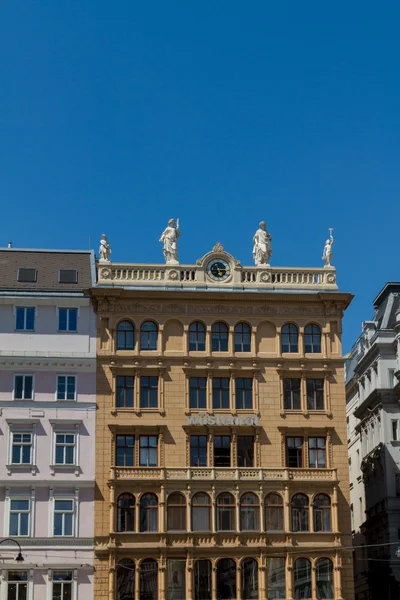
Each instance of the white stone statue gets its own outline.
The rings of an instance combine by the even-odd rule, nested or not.
[[[161,236],[159,241],[163,243],[163,251],[165,259],[167,264],[172,264],[176,265],[179,264],[178,257],[178,252],[177,241],[180,235],[179,228],[179,219],[175,220],[176,219],[170,219],[168,223],[168,227],[164,231]]]
[[[259,225],[259,228],[256,232],[253,238],[254,243],[253,252],[254,261],[256,266],[263,265],[269,266],[270,258],[272,254],[272,250],[271,245],[272,237],[269,233],[266,228],[266,223],[262,221]]]
[[[334,242],[334,240],[332,234],[333,229],[331,228],[329,229],[330,233],[330,238],[326,240],[323,252],[322,260],[326,262],[324,267],[331,267],[331,261],[333,253],[332,250],[332,246]]]
[[[108,243],[107,238],[105,234],[103,234],[100,241],[99,256],[100,254],[99,262],[110,262],[110,259],[109,259],[111,252],[110,244]]]

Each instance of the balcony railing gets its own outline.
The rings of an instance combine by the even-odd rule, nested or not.
[[[98,282],[100,286],[115,285],[134,287],[166,287],[174,289],[201,288],[209,288],[225,286],[229,288],[246,289],[266,289],[337,290],[336,277],[336,270],[332,267],[327,269],[322,267],[312,268],[271,267],[267,266],[251,267],[243,267],[233,263],[231,276],[224,282],[216,282],[207,277],[205,265],[158,265],[123,263],[98,263]]]
[[[337,481],[337,475],[336,469],[321,469],[301,468],[297,469],[283,468],[220,468],[216,467],[206,468],[199,467],[181,468],[159,468],[125,467],[113,466],[111,470],[110,478],[113,480],[160,481],[170,480],[177,481],[205,481],[210,480],[233,481],[243,480],[250,481],[310,481],[314,482],[323,481]]]

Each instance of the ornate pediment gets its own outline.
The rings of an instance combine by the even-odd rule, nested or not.
[[[211,260],[219,258],[231,263],[232,267],[237,266],[241,266],[240,261],[236,259],[232,255],[225,251],[225,250],[221,243],[217,242],[214,246],[212,250],[196,261],[196,265],[202,267],[207,264]]]

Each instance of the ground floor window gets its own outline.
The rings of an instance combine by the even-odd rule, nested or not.
[[[72,600],[73,598],[72,583],[73,579],[73,575],[72,571],[52,571],[52,600]]]
[[[327,558],[322,558],[316,561],[316,578],[317,596],[318,600],[323,599],[330,599],[334,598],[333,573],[333,564],[331,560]]]
[[[217,564],[217,600],[231,600],[237,598],[236,587],[236,564],[234,560],[226,558],[219,560]]]
[[[195,562],[194,577],[194,595],[195,600],[209,600],[212,596],[212,582],[211,575],[212,571],[211,562],[208,560],[199,560]]]
[[[256,560],[252,558],[245,558],[241,564],[241,600],[258,600],[259,597],[258,592],[258,564]]]
[[[311,564],[309,560],[305,558],[299,558],[295,561],[294,568],[294,584],[295,598],[298,599],[302,598],[307,599],[312,598],[311,568]]]
[[[281,557],[267,559],[267,580],[268,600],[282,599],[286,599],[286,587],[285,564],[285,558]]]
[[[150,559],[146,559],[140,562],[140,600],[158,600],[158,565],[156,560]]]
[[[183,558],[169,559],[167,563],[167,600],[186,600],[186,559],[182,557]]]
[[[7,600],[27,600],[28,596],[28,576],[27,571],[9,571],[7,578]]]
[[[125,558],[120,561],[117,566],[117,600],[135,600],[135,565],[134,561],[128,558]]]

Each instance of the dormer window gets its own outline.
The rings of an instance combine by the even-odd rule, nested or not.
[[[59,283],[72,283],[76,284],[78,281],[78,274],[76,269],[60,269],[59,272]]]
[[[25,282],[27,283],[32,282],[32,283],[37,281],[37,270],[33,268],[19,268],[18,270],[17,277],[17,281],[20,282]]]

